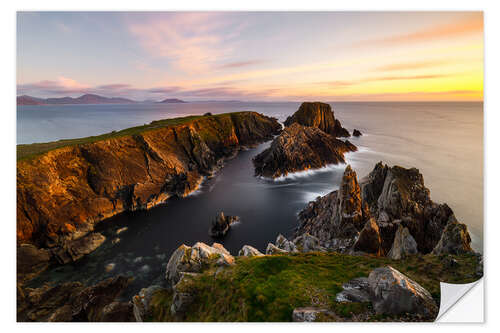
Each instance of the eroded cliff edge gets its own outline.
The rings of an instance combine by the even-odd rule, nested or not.
[[[59,261],[66,261],[79,256],[78,249],[67,248],[68,242],[81,238],[93,230],[95,223],[124,211],[148,208],[163,202],[172,196],[184,196],[197,189],[202,180],[220,166],[223,159],[233,155],[241,148],[269,140],[282,129],[276,119],[253,112],[240,112],[213,116],[190,117],[178,120],[172,125],[154,127],[140,133],[55,149],[34,157],[17,161],[17,244],[32,244],[40,248],[59,248],[64,250]]]

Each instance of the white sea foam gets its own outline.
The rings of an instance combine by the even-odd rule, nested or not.
[[[341,163],[339,164],[329,164],[324,167],[316,169],[311,169],[290,173],[281,176],[273,179],[266,177],[259,176],[262,179],[267,180],[271,180],[275,182],[279,182],[301,178],[309,177],[315,174],[333,171],[338,170],[344,170],[346,165],[347,164]]]

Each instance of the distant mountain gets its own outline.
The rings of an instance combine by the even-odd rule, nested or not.
[[[32,97],[27,95],[23,95],[21,96],[17,96],[17,105],[43,105],[45,104],[43,99]]]
[[[173,98],[169,99],[166,99],[158,103],[186,103],[188,102],[179,99]]]
[[[71,104],[124,104],[137,103],[137,102],[129,99],[116,97],[109,98],[93,94],[86,94],[76,98],[71,97],[53,98],[49,98],[45,99],[33,97],[25,95],[17,97],[17,105],[48,105]]]

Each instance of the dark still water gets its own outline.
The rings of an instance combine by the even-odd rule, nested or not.
[[[210,244],[214,241],[208,235],[209,222],[220,209],[228,215],[239,215],[242,221],[233,227],[224,240],[220,241],[234,256],[243,245],[249,244],[264,252],[268,242],[274,242],[279,232],[290,237],[296,225],[296,215],[310,200],[338,188],[345,165],[339,165],[317,171],[302,173],[277,181],[268,181],[254,177],[251,158],[270,145],[266,143],[254,149],[240,152],[237,157],[227,162],[225,167],[213,178],[205,181],[201,189],[185,199],[174,199],[150,210],[122,214],[100,224],[99,228],[107,237],[106,244],[76,264],[56,268],[42,275],[36,282],[78,280],[93,283],[118,274],[134,276],[135,280],[126,297],[134,294],[141,288],[164,279],[164,267],[173,251],[182,244],[192,245],[199,240]],[[472,237],[474,249],[482,251],[483,209],[483,103],[331,103],[337,116],[348,130],[360,129],[364,136],[350,139],[360,150],[345,156],[360,178],[370,173],[377,161],[409,167],[419,168],[435,202],[448,202],[459,220],[467,224]],[[18,109],[18,142],[31,142],[98,134],[108,131],[146,123],[157,119],[209,112],[216,113],[252,110],[276,117],[282,121],[296,110],[300,103],[235,103],[196,103],[161,105],[130,105],[64,106],[25,107]],[[129,229],[117,235],[116,230],[125,226]],[[67,133],[66,127],[71,125],[75,128]],[[27,134],[27,128],[34,128]]]

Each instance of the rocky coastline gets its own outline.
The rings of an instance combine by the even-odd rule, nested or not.
[[[18,321],[374,321],[433,321],[439,310],[439,280],[455,283],[471,282],[482,276],[482,256],[470,248],[471,239],[466,225],[458,221],[449,205],[433,202],[420,170],[377,163],[372,171],[361,181],[349,164],[345,168],[339,189],[308,203],[297,216],[297,226],[290,240],[281,234],[261,252],[248,243],[234,256],[219,243],[208,244],[180,245],[169,258],[161,282],[144,288],[129,300],[118,299],[131,280],[120,275],[87,287],[78,281],[27,289],[22,283],[32,278],[52,264],[66,264],[79,260],[100,246],[107,238],[94,231],[94,225],[105,218],[126,210],[147,209],[175,195],[182,197],[195,190],[204,177],[208,177],[239,149],[275,138],[268,149],[254,158],[255,175],[274,178],[296,171],[319,168],[329,164],[345,163],[344,153],[358,149],[348,141],[337,138],[350,136],[326,103],[302,103],[297,112],[286,120],[284,130],[275,119],[251,112],[202,117],[196,120],[132,136],[54,150],[33,159],[18,162],[18,266],[17,307]],[[220,213],[213,221],[209,234],[214,237],[223,237],[238,218]]]
[[[106,239],[101,234],[92,232],[97,223],[121,212],[140,209],[147,209],[164,202],[172,196],[184,197],[197,189],[205,177],[209,177],[222,166],[225,159],[233,157],[239,150],[269,140],[281,131],[281,126],[276,119],[253,112],[236,113],[196,117],[185,121],[181,118],[176,125],[160,127],[142,133],[52,150],[30,159],[19,160],[17,164],[17,232],[18,254],[18,274],[21,280],[32,275],[31,265],[24,265],[25,262],[37,263],[37,272],[51,263],[67,263],[77,260],[96,249]]]

